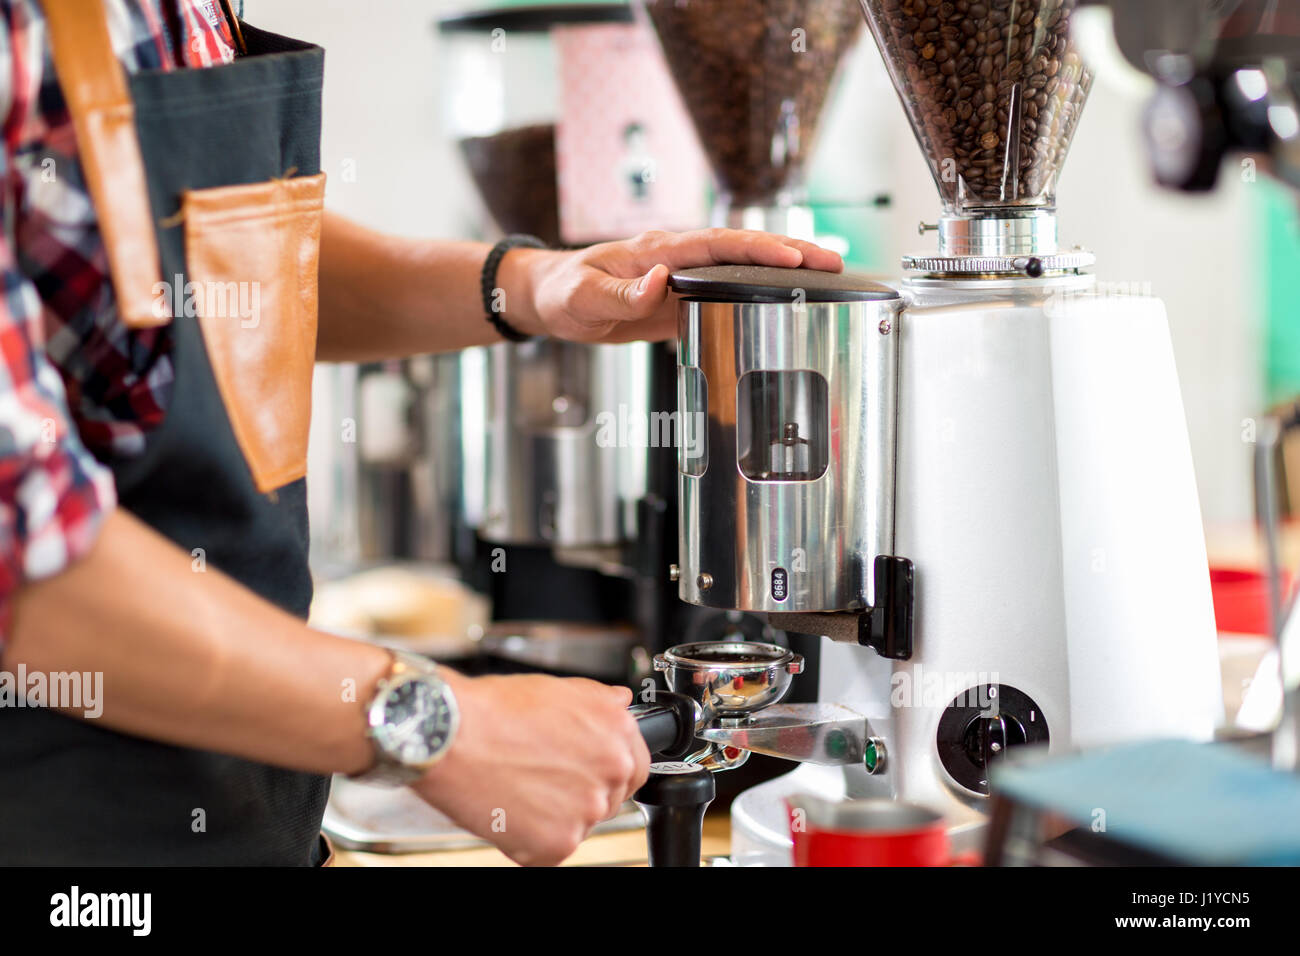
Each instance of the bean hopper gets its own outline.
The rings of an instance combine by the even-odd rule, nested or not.
[[[679,596],[691,604],[766,613],[776,629],[825,636],[819,662],[819,706],[837,705],[833,736],[819,734],[819,714],[802,714],[777,735],[785,741],[835,738],[837,750],[786,775],[743,792],[731,805],[733,857],[739,863],[789,863],[787,796],[800,792],[826,799],[885,797],[926,805],[949,820],[955,850],[978,848],[991,764],[1022,744],[1065,750],[1139,737],[1209,738],[1221,714],[1214,620],[1196,485],[1164,306],[1152,297],[1105,294],[1088,271],[1094,257],[1056,243],[1055,183],[1092,79],[1069,41],[1072,0],[863,0],[862,5],[942,196],[938,251],[904,258],[905,279],[893,287],[847,277],[743,266],[680,271],[679,409],[687,426],[701,422],[705,440],[682,443]],[[744,747],[743,728],[731,727],[727,742]]]
[[[861,23],[854,0],[642,0],[642,6],[659,38],[667,62],[713,172],[717,189],[712,215],[714,225],[770,231],[803,238],[813,238],[813,212],[806,202],[804,174],[827,96],[840,63],[860,33]]]

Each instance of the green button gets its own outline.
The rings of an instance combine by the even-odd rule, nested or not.
[[[881,754],[874,739],[867,741],[864,754],[864,762],[866,770],[870,773],[875,773],[879,765]]]

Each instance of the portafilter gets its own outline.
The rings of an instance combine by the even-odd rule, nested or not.
[[[724,641],[676,645],[655,658],[655,668],[664,674],[669,690],[655,693],[654,701],[631,708],[648,746],[659,762],[652,764],[650,778],[633,797],[646,814],[651,866],[695,866],[699,864],[703,814],[716,794],[711,772],[738,767],[754,752],[818,763],[842,764],[860,761],[871,739],[866,719],[845,707],[832,704],[780,705],[793,677],[803,671],[804,659],[783,646],[758,642]]]

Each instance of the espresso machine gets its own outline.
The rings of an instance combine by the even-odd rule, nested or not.
[[[740,750],[767,752],[801,761],[796,770],[742,793],[731,805],[734,862],[789,864],[788,796],[799,792],[824,799],[887,798],[923,805],[945,816],[955,850],[979,848],[991,766],[1020,745],[1062,751],[1145,737],[1210,738],[1222,713],[1214,619],[1195,477],[1164,307],[1153,297],[1109,294],[1090,273],[1093,255],[1057,242],[1056,181],[1092,80],[1068,33],[1073,0],[941,4],[927,0],[862,0],[862,6],[941,195],[937,250],[903,258],[904,278],[892,287],[848,276],[750,267],[711,267],[680,272],[679,412],[705,432],[680,455],[679,594],[690,604],[765,613],[776,629],[823,636],[816,703],[711,711],[708,701],[736,683],[731,667],[752,663],[760,688],[777,682],[763,647],[675,648],[660,658],[671,688],[695,700],[695,739],[679,763],[724,769]]]

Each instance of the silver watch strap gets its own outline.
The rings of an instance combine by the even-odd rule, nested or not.
[[[371,767],[359,773],[350,775],[349,779],[363,783],[398,787],[412,784],[423,776],[428,767],[409,766],[391,760],[373,740],[370,733],[369,717],[376,703],[387,694],[394,683],[405,678],[422,676],[433,677],[441,681],[437,665],[430,659],[398,649],[388,648],[390,659],[390,670],[378,683],[374,694],[364,709],[367,731],[367,738],[372,740],[375,760]]]

